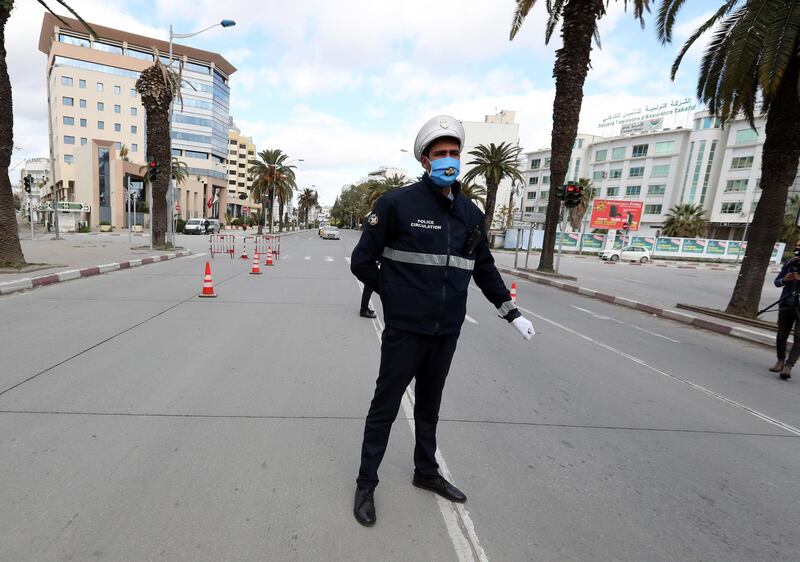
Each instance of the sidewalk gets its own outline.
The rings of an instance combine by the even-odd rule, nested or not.
[[[524,271],[505,266],[497,265],[498,270],[502,273],[515,276],[535,283],[549,286],[606,302],[627,307],[649,314],[688,324],[703,329],[745,340],[770,347],[775,346],[775,331],[755,327],[748,324],[722,319],[712,316],[695,312],[690,313],[672,308],[665,308],[648,303],[631,300],[620,295],[600,292],[581,286],[577,283],[547,277],[531,271]]]
[[[52,240],[53,234],[20,241],[26,261],[31,264],[42,264],[17,272],[0,273],[0,294],[6,294],[39,286],[141,265],[188,255],[190,251],[159,251],[149,249],[149,237],[137,236],[133,237],[132,244],[128,243],[127,233],[123,236],[112,236],[106,233],[90,236],[83,234],[61,234],[62,240]]]

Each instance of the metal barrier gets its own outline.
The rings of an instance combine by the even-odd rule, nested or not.
[[[230,258],[233,259],[235,252],[235,236],[227,234],[211,234],[209,237],[209,250],[212,258],[214,258],[215,254],[229,254]]]

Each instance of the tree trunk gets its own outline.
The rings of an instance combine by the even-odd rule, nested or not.
[[[282,232],[284,228],[284,219],[283,215],[284,211],[284,202],[280,200],[279,200],[278,204],[279,208],[279,232]]]
[[[258,235],[263,235],[264,229],[264,223],[267,219],[266,211],[267,203],[266,199],[263,195],[263,190],[262,193],[261,201],[262,215],[262,219],[258,225]]]
[[[269,200],[268,198],[269,213],[268,217],[269,233],[271,234],[273,233],[274,211],[274,194],[275,190],[272,186],[269,190]]]
[[[0,263],[19,264],[25,263],[18,234],[13,195],[8,173],[13,147],[13,109],[12,90],[6,62],[5,35],[5,26],[10,14],[13,3],[4,1],[0,6]]]
[[[556,80],[556,90],[553,109],[553,128],[551,137],[550,188],[541,257],[538,269],[542,271],[553,271],[553,262],[556,234],[559,221],[560,200],[556,198],[556,188],[564,183],[572,150],[577,133],[583,97],[583,88],[590,62],[591,44],[596,23],[604,8],[603,0],[571,0],[565,3],[561,34],[564,45],[556,51],[556,59],[553,73]]]
[[[512,185],[509,197],[509,203],[508,208],[509,210],[506,223],[506,227],[509,229],[512,227],[514,210],[513,206],[514,192],[514,185]],[[522,211],[522,205],[521,208]]]
[[[497,183],[492,182],[487,176],[486,178],[487,190],[485,210],[485,232],[488,237],[493,221],[493,217],[495,210],[497,191],[498,187]]]
[[[796,134],[800,123],[800,100],[798,96],[797,86],[800,67],[797,58],[792,58],[768,112],[765,130],[765,141],[762,154],[761,197],[755,211],[749,231],[748,244],[736,284],[726,311],[730,313],[750,317],[756,316],[768,264],[783,221],[789,187],[795,179],[800,159],[800,137]]]

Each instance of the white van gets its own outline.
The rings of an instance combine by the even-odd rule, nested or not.
[[[202,218],[193,218],[188,220],[184,227],[184,234],[206,234],[205,227],[205,222],[208,221],[208,234],[220,232],[220,224],[219,220],[211,218],[206,219]]]

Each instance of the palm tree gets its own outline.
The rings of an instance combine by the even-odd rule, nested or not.
[[[467,198],[479,204],[481,208],[485,208],[486,198],[486,190],[484,187],[477,184],[465,181],[461,185],[461,194]]]
[[[250,162],[249,174],[254,178],[251,190],[253,199],[260,199],[266,217],[268,215],[270,233],[272,234],[275,193],[278,187],[288,183],[295,186],[294,166],[288,164],[289,156],[280,149],[267,149],[258,153],[258,158]],[[263,225],[259,225],[259,234],[263,233]]]
[[[146,115],[147,149],[148,159],[153,159],[158,162],[172,162],[169,113],[172,100],[180,92],[181,75],[173,72],[165,65],[160,62],[157,49],[155,51],[154,64],[143,71],[137,80],[135,86],[140,95]],[[170,173],[157,173],[151,187],[152,210],[151,208],[152,242],[154,247],[165,247],[165,234],[168,214],[166,200],[166,196],[172,174],[172,164],[170,164]]]
[[[583,219],[593,200],[597,195],[599,190],[593,186],[592,181],[587,178],[579,178],[578,185],[582,186],[581,199],[577,206],[570,208],[568,218],[568,220],[574,232],[580,230]]]
[[[277,199],[279,210],[279,232],[283,232],[285,222],[288,222],[284,216],[284,209],[286,205],[290,205],[295,191],[297,187],[294,179],[289,180],[277,183],[275,195]]]
[[[311,208],[317,206],[318,202],[318,196],[317,192],[310,188],[306,188],[298,195],[298,203],[300,216],[305,218],[306,228],[308,228],[308,222],[309,212]]]
[[[487,192],[485,204],[485,230],[487,234],[491,227],[494,215],[496,196],[498,187],[503,178],[508,177],[513,181],[525,182],[519,168],[519,158],[521,147],[504,142],[499,145],[492,143],[488,147],[479,144],[474,150],[468,153],[476,158],[467,164],[474,166],[464,177],[464,183],[469,183],[479,176],[484,176]]]
[[[604,14],[607,2],[603,0],[548,0],[546,5],[549,16],[546,26],[545,43],[549,43],[553,33],[560,21],[563,46],[557,50],[553,73],[556,80],[556,89],[553,110],[553,127],[551,135],[551,180],[542,251],[538,270],[553,271],[553,260],[557,226],[559,221],[560,202],[556,196],[556,188],[564,184],[572,149],[576,138],[583,97],[583,89],[590,64],[593,36],[599,46],[598,21]],[[516,8],[509,39],[513,40],[537,0],[516,0]],[[631,0],[635,17],[644,25],[643,14],[649,7],[649,0]],[[627,8],[628,0],[624,0]]]
[[[767,267],[783,220],[789,187],[794,180],[800,160],[800,138],[796,135],[800,122],[800,98],[797,85],[800,74],[800,59],[798,55],[800,32],[800,7],[797,2],[782,0],[726,0],[718,10],[692,34],[683,46],[672,67],[673,80],[685,54],[700,36],[710,29],[715,29],[703,57],[697,84],[697,96],[723,124],[741,114],[745,116],[753,128],[756,110],[766,117],[765,140],[762,154],[761,197],[754,214],[745,256],[727,309],[729,313],[750,316],[756,315]],[[663,43],[671,42],[676,17],[685,0],[664,0],[658,14],[658,34]]]
[[[129,161],[129,151],[128,147],[124,144],[122,144],[119,151],[119,155],[121,160],[124,161]]]
[[[366,204],[369,209],[373,209],[378,199],[384,194],[404,186],[409,183],[405,175],[399,175],[395,174],[380,181],[370,181],[365,183],[363,188],[366,193]]]
[[[706,212],[701,205],[690,203],[682,203],[676,205],[670,209],[666,215],[662,235],[670,237],[684,237],[695,238],[705,236],[707,229],[707,225]]]
[[[7,67],[5,43],[5,26],[14,7],[14,0],[1,0],[0,5],[0,264],[19,265],[26,263],[19,239],[12,189],[8,173],[14,143],[13,132],[13,109],[12,88]],[[64,0],[55,0],[58,4],[66,8],[86,29],[92,36],[96,36],[94,31]],[[52,14],[68,28],[69,24],[52,11],[43,0],[37,0],[46,10]]]

